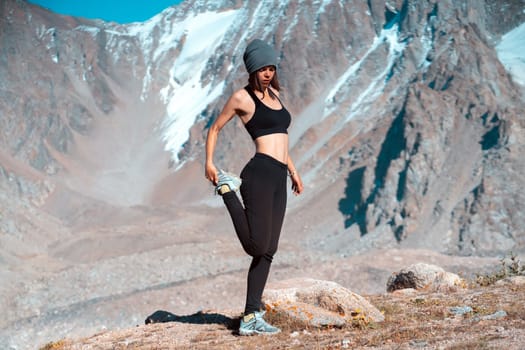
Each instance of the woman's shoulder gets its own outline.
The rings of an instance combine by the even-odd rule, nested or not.
[[[274,87],[270,85],[268,88],[269,89],[273,92],[272,93],[278,97],[280,96],[279,90],[275,89]]]
[[[247,90],[244,87],[237,90],[232,94],[231,99],[239,103],[241,103],[245,102],[251,98]]]
[[[238,89],[232,94],[235,95],[243,97],[241,96],[247,96],[248,94],[248,90],[247,92],[246,87],[243,87]]]
[[[241,116],[249,113],[253,108],[253,101],[248,92],[243,88],[242,88],[233,92],[229,99],[227,104],[229,109],[234,110],[237,115]]]

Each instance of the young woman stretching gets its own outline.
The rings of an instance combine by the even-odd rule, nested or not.
[[[243,248],[253,258],[249,269],[247,281],[247,294],[244,315],[241,320],[239,331],[240,335],[265,334],[279,333],[279,329],[270,325],[263,319],[264,311],[261,299],[273,257],[277,250],[280,233],[285,213],[287,197],[287,174],[291,179],[293,192],[297,195],[303,191],[303,183],[288,153],[288,137],[287,130],[291,121],[290,113],[286,110],[279,99],[279,84],[276,71],[277,63],[277,56],[272,48],[263,41],[257,39],[249,43],[243,56],[244,62],[249,75],[249,85],[233,93],[209,130],[206,142],[206,154],[205,177],[216,186],[216,192],[220,194],[231,216],[235,230]],[[256,150],[254,157],[247,163],[241,173],[241,179],[233,175],[217,169],[212,161],[219,131],[236,115],[241,119],[254,142]],[[235,192],[240,189],[243,205]]]

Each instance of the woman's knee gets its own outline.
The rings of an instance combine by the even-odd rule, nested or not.
[[[249,240],[247,240],[243,246],[246,253],[253,257],[261,257],[269,252],[274,248],[272,243],[269,238],[270,238],[270,234],[260,229],[251,232]]]
[[[276,252],[276,247],[268,242],[262,242],[252,241],[247,244],[244,244],[243,247],[247,254],[253,257],[263,257],[268,258],[269,256],[270,262]]]
[[[277,251],[278,246],[277,242],[253,240],[242,246],[247,254],[253,257],[263,257],[263,256],[271,261],[273,257]]]
[[[268,249],[267,246],[255,244],[251,244],[249,245],[244,247],[245,252],[249,255],[253,257],[260,257],[264,256],[267,252]]]

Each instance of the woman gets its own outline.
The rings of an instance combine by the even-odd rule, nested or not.
[[[276,251],[286,208],[287,193],[286,184],[288,174],[291,179],[293,192],[297,195],[303,191],[303,183],[288,153],[288,137],[287,130],[292,118],[279,99],[279,86],[276,69],[277,65],[277,57],[273,49],[263,41],[256,39],[248,45],[243,56],[244,63],[249,74],[249,83],[246,87],[234,92],[209,130],[206,143],[206,154],[205,175],[216,187],[216,192],[220,194],[230,214],[238,237],[246,253],[253,257],[248,274],[246,304],[239,330],[240,335],[265,334],[279,333],[279,329],[268,324],[263,318],[264,312],[261,300],[273,257]],[[217,169],[213,162],[213,156],[219,131],[236,115],[241,119],[254,142],[256,150],[255,155],[242,170],[240,179],[233,175]],[[243,201],[243,205],[234,191],[240,190]]]

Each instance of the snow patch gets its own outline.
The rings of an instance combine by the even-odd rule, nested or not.
[[[399,42],[398,30],[397,25],[391,29],[383,31],[382,36],[384,36],[384,40],[389,43],[389,52],[385,69],[375,78],[369,86],[359,97],[356,103],[352,107],[352,111],[348,116],[347,120],[351,119],[355,111],[356,107],[360,107],[361,103],[366,99],[367,104],[373,102],[378,95],[383,92],[383,89],[387,82],[385,78],[393,68],[396,61],[400,57],[406,46],[406,42]]]
[[[143,81],[143,85],[140,98],[142,102],[146,100],[148,91],[147,92],[147,87],[149,87],[152,81],[151,69],[151,65],[149,65],[146,69],[145,77],[144,77]]]
[[[300,10],[294,14],[294,17],[292,21],[288,26],[283,36],[283,41],[287,41],[289,38],[294,29],[297,25],[299,22],[299,20]]]
[[[427,26],[426,30],[425,31],[420,40],[423,51],[422,55],[421,56],[422,59],[420,63],[419,62],[419,67],[425,70],[431,65],[431,61],[427,60],[427,58],[433,49],[433,44],[431,31],[432,29]]]
[[[318,11],[318,13],[324,13],[325,11],[326,6],[332,2],[332,0],[323,0],[321,3],[320,7]],[[320,2],[315,0],[314,5],[316,5]]]
[[[377,75],[371,82],[366,89],[361,92],[352,105],[347,118],[349,120],[364,107],[373,101],[377,95],[381,93],[386,83],[385,78],[393,67],[397,59],[399,58],[406,46],[406,42],[399,42],[398,27],[397,24],[388,29],[383,29],[379,36],[374,38],[373,43],[361,59],[351,65],[343,75],[337,82],[325,99],[325,105],[324,118],[336,110],[339,106],[338,95],[342,95],[348,87],[348,80],[359,72],[361,66],[376,49],[386,42],[389,46],[388,60],[384,70]]]
[[[89,33],[94,37],[100,32],[100,29],[96,27],[86,26],[87,25],[82,25],[74,28],[73,30],[80,31],[88,32]]]
[[[182,23],[186,37],[185,43],[179,56],[177,57],[174,74],[177,76],[179,81],[184,81],[190,76],[194,76],[197,71],[201,72],[203,67],[198,65],[204,64],[208,57],[212,56],[216,47],[231,23],[232,17],[236,14],[235,10],[219,13],[203,13],[188,19]],[[167,43],[163,40],[159,45],[160,50],[166,50],[172,47],[172,43]]]
[[[43,25],[36,29],[36,34],[39,40],[43,41],[47,41],[45,47],[50,53],[51,58],[53,62],[58,63],[59,59],[59,55],[56,46],[55,35],[56,37],[56,30],[54,27],[46,29],[47,28]]]
[[[111,34],[117,36],[127,35],[128,34],[118,31],[114,30],[110,30],[106,29],[104,30],[107,34]]]
[[[498,57],[506,69],[512,76],[515,82],[521,85],[525,86],[525,22],[503,36],[500,42],[496,47]]]
[[[186,19],[178,25],[176,30],[171,34],[172,39],[177,37],[174,33],[178,33],[178,40],[180,40],[180,36],[185,35],[185,42],[170,71],[169,85],[161,90],[161,95],[167,105],[167,115],[162,125],[163,139],[166,143],[165,149],[171,152],[175,162],[179,164],[178,154],[189,137],[189,131],[197,118],[208,105],[220,96],[224,88],[224,82],[214,86],[208,84],[203,86],[200,80],[205,71],[208,60],[213,55],[237,13],[237,9],[232,11],[202,13]],[[158,50],[167,50],[173,46],[173,41],[161,40]]]
[[[171,152],[173,160],[178,164],[180,160],[178,154],[189,137],[189,130],[194,124],[197,117],[206,107],[209,104],[219,97],[224,88],[224,82],[218,85],[213,88],[209,85],[205,86],[201,86],[197,75],[194,80],[178,88],[173,90],[171,98],[167,106],[167,116],[162,125],[163,133],[163,140],[166,144],[165,149]]]

